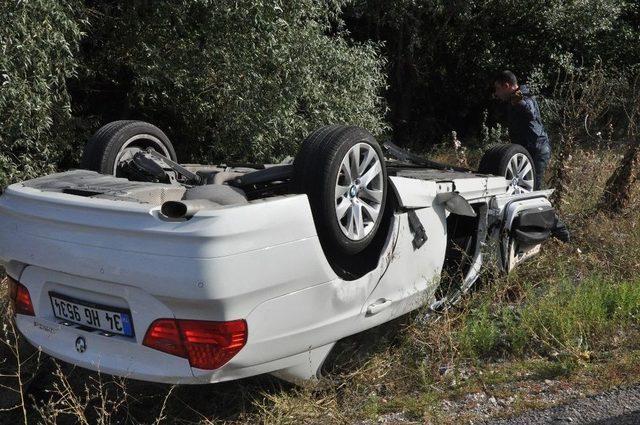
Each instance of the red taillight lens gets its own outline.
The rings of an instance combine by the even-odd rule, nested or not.
[[[147,332],[143,341],[143,345],[177,356],[183,357],[187,357],[185,349],[176,321],[173,319],[158,319],[152,323]]]
[[[17,292],[15,302],[15,312],[18,314],[22,314],[26,315],[35,316],[33,305],[30,296],[28,289],[22,284],[18,283],[17,288]]]
[[[247,337],[247,326],[244,320],[224,322],[218,322],[187,320],[159,319],[152,323],[145,336],[143,344],[152,348],[181,357],[188,358],[191,366],[202,369],[217,369],[226,363],[244,347]]]
[[[178,320],[179,326],[184,339],[185,345],[188,353],[190,365],[197,368],[204,369],[217,369],[226,363],[242,349],[246,343],[247,333],[246,321],[241,320],[226,322],[213,322],[186,320]]]
[[[20,314],[32,316],[35,316],[34,310],[28,289],[22,284],[7,276],[9,297],[13,305],[14,314]]]

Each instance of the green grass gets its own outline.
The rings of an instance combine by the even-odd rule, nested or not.
[[[482,358],[512,356],[527,354],[549,355],[560,351],[578,357],[586,355],[590,350],[607,343],[611,329],[623,332],[640,324],[640,280],[621,282],[612,281],[602,277],[591,277],[578,283],[565,279],[553,285],[542,287],[528,287],[524,301],[519,305],[491,305],[482,298],[473,303],[479,306],[468,311],[455,335],[463,354],[471,358]]]

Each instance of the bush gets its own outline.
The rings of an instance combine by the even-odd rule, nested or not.
[[[607,85],[595,85],[598,94],[607,94],[610,87],[622,89],[640,57],[639,7],[630,0],[589,0],[578,2],[541,2],[522,0],[506,3],[395,0],[261,1],[216,2],[211,0],[146,1],[8,0],[0,4],[0,84],[0,184],[77,164],[80,148],[87,136],[105,122],[124,118],[149,120],[166,130],[175,142],[181,160],[273,161],[295,153],[299,140],[322,124],[345,122],[358,124],[379,135],[389,130],[384,120],[387,101],[391,108],[388,115],[397,142],[411,144],[421,151],[454,132],[467,144],[479,137],[482,144],[505,139],[507,134],[496,125],[497,115],[490,98],[490,78],[496,70],[509,67],[548,97],[540,101],[549,123],[566,127],[584,119],[581,103],[572,103],[566,84],[554,85],[555,80],[589,90],[589,70],[599,67]],[[589,115],[589,128],[595,136],[601,123],[613,125],[613,132],[621,133],[625,110],[608,102],[591,102],[587,92],[577,99],[597,104],[603,116]]]
[[[102,117],[102,123],[118,118],[145,118],[165,129],[176,143],[179,155],[200,161],[224,158],[234,160],[269,161],[294,154],[300,141],[315,128],[328,123],[353,123],[367,128],[375,134],[383,131],[381,90],[384,86],[383,63],[375,43],[350,43],[338,17],[342,2],[293,1],[261,2],[246,0],[230,3],[205,0],[117,3],[94,2],[92,8],[92,32],[82,54],[87,67],[80,80],[78,98],[87,100],[82,105],[86,115],[96,114]],[[95,102],[102,96],[107,102]]]
[[[487,307],[482,307],[473,313],[473,317],[462,330],[459,336],[462,348],[467,352],[472,354],[477,357],[487,357],[495,353],[495,350],[500,342],[500,332],[497,321],[493,319]]]
[[[425,2],[410,0],[358,0],[349,12],[350,27],[359,39],[385,40],[385,52],[389,59],[390,89],[388,95],[391,122],[397,141],[405,143],[435,143],[455,129],[463,140],[479,134],[484,109],[496,110],[491,100],[492,78],[497,71],[507,68],[515,72],[521,81],[534,80],[544,91],[553,83],[558,71],[575,66],[590,67],[600,61],[605,68],[626,68],[637,63],[640,58],[637,3],[626,0],[599,0],[542,2],[534,0],[519,0],[504,2],[434,0]],[[495,121],[497,112],[490,118]]]
[[[53,170],[57,162],[64,154],[68,136],[65,132],[70,125],[70,101],[66,86],[66,79],[74,76],[77,64],[74,54],[81,34],[76,0],[64,0],[56,2],[45,0],[22,1],[6,0],[0,6],[0,187],[16,180],[35,176]]]

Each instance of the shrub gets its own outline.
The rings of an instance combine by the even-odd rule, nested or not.
[[[81,34],[76,0],[64,0],[56,2],[45,0],[22,1],[6,0],[0,4],[0,187],[18,179],[32,177],[52,170],[65,151],[64,143],[68,142],[65,132],[70,122],[70,101],[66,86],[66,79],[74,76],[77,64],[74,54]]]
[[[491,314],[487,306],[483,306],[471,314],[471,316],[462,329],[459,336],[462,348],[467,352],[479,357],[487,357],[495,353],[495,350],[500,342],[500,332],[498,326],[498,322]]]
[[[397,142],[412,143],[416,141],[435,143],[455,129],[463,140],[479,133],[483,109],[497,110],[491,100],[492,79],[495,72],[507,68],[513,70],[522,82],[535,79],[539,88],[545,89],[552,84],[558,70],[577,66],[590,67],[600,60],[605,68],[616,67],[625,68],[638,62],[640,33],[637,29],[638,15],[637,3],[625,0],[598,0],[541,2],[534,0],[517,0],[508,2],[462,1],[436,0],[424,2],[412,0],[359,0],[349,13],[351,27],[360,39],[385,40],[385,51],[389,59],[390,89],[388,95],[391,122]],[[496,120],[497,113],[490,118]]]
[[[102,122],[125,117],[146,118],[166,130],[176,142],[178,153],[200,161],[224,158],[234,160],[269,161],[294,154],[300,141],[315,128],[328,123],[353,123],[367,128],[375,134],[383,131],[381,90],[384,86],[383,63],[376,44],[350,42],[338,17],[342,1],[318,2],[313,0],[297,1],[258,2],[246,0],[231,3],[206,0],[109,3],[93,2],[91,37],[82,53],[87,67],[80,80],[78,98],[88,99],[83,107],[88,114],[95,113],[103,117]],[[107,102],[95,102],[102,96]]]

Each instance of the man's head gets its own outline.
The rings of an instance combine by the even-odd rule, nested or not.
[[[518,84],[516,76],[509,70],[505,70],[496,75],[494,79],[494,96],[499,99],[503,101],[508,101],[512,95],[518,88]]]

